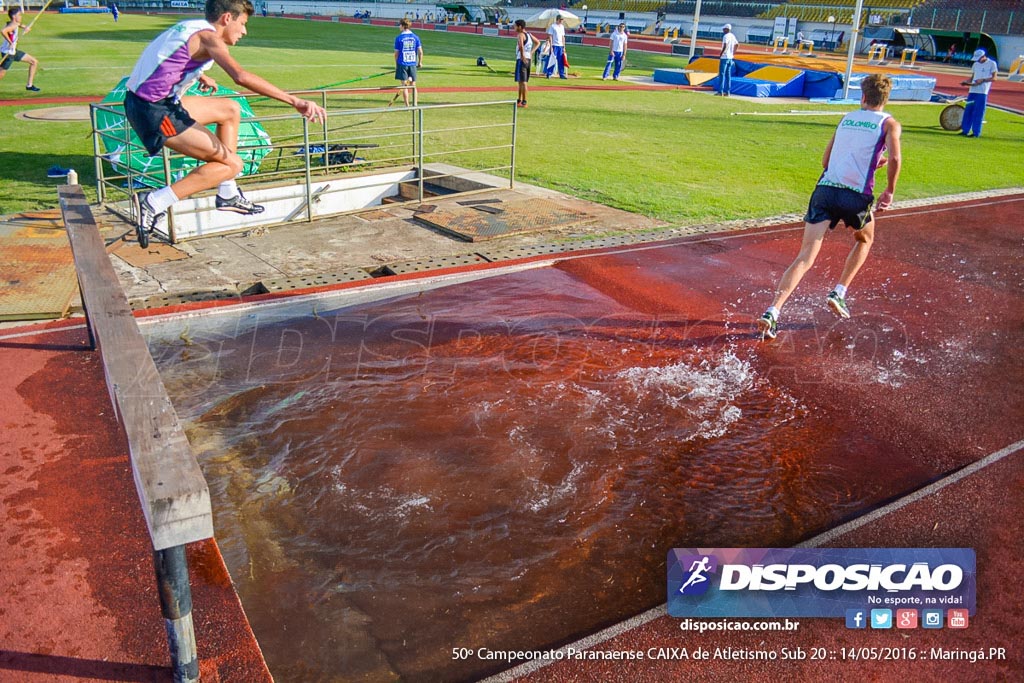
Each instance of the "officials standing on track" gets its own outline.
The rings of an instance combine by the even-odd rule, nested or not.
[[[556,67],[560,79],[567,79],[566,70],[565,37],[564,21],[562,16],[558,15],[553,23],[548,27],[547,32],[551,52],[545,67],[545,75],[549,78],[554,75]]]
[[[628,35],[626,31],[626,24],[620,23],[610,37],[609,54],[603,73],[602,80],[607,80],[610,72],[614,65],[613,79],[618,80],[624,64],[628,43]]]
[[[969,87],[965,110],[963,116],[961,136],[980,138],[987,102],[987,98],[993,82],[997,79],[998,68],[995,62],[989,59],[984,49],[977,49],[972,56],[972,73],[971,78],[961,83]]]
[[[719,74],[719,81],[717,95],[728,97],[731,93],[731,87],[732,73],[734,66],[734,60],[738,44],[738,40],[732,32],[731,24],[726,23],[723,27],[723,32],[722,47],[720,55]]]

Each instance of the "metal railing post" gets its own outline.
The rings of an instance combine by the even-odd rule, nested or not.
[[[324,171],[327,176],[330,172],[330,151],[328,143],[329,130],[328,123],[329,118],[326,114],[327,104],[327,95],[326,90],[321,92],[321,105],[325,112],[322,129],[323,129],[324,163]]]
[[[424,196],[424,174],[425,176],[424,163],[423,130],[423,110],[417,106],[415,112],[415,121],[414,125],[418,129],[416,130],[418,165],[418,177],[419,181],[418,186],[418,201],[422,204]]]
[[[177,683],[193,683],[199,680],[199,667],[192,612],[192,601],[185,546],[181,545],[154,551],[154,563],[162,614],[164,618],[171,658],[173,680]]]
[[[90,119],[92,128],[92,132],[94,156],[94,166],[96,175],[98,203],[103,203],[105,200],[105,194],[102,159],[100,148],[100,142],[96,119],[96,110],[94,106],[90,105]]]
[[[509,188],[514,190],[514,184],[516,157],[517,133],[518,105],[513,108],[513,116],[511,136],[510,183],[509,182]]]
[[[305,173],[304,180],[305,184],[306,206],[307,222],[312,222],[313,218],[313,208],[312,204],[313,200],[311,185],[311,157],[309,127],[309,120],[302,117],[303,133],[304,157]]]

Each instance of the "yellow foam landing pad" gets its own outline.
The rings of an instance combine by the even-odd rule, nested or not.
[[[717,76],[719,69],[719,60],[705,57],[701,57],[686,65],[685,70],[690,71],[709,72]]]
[[[746,78],[779,83],[787,83],[791,81],[803,72],[800,70],[776,66],[767,66],[756,70],[747,74]]]

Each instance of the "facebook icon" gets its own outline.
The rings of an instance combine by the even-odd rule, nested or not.
[[[867,625],[866,611],[862,609],[848,609],[846,612],[846,627],[853,629],[865,629]]]

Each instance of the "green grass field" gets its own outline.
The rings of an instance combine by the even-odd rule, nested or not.
[[[520,113],[516,179],[678,224],[766,216],[801,211],[820,170],[821,153],[839,117],[835,115],[778,117],[733,115],[738,112],[845,111],[841,107],[716,98],[682,91],[623,92],[575,89],[567,92],[550,86],[598,86],[607,51],[601,48],[569,46],[572,69],[582,77],[568,81],[531,80],[530,108]],[[370,76],[359,85],[392,86],[392,40],[398,29],[256,17],[249,22],[249,35],[232,51],[244,66],[286,89],[307,89]],[[939,106],[895,103],[888,108],[903,124],[904,165],[896,200],[1024,185],[1020,156],[1024,118],[992,109],[986,114],[985,137],[979,141],[962,139],[938,127]],[[128,72],[149,40],[180,17],[123,15],[116,25],[108,15],[46,15],[18,46],[38,58],[44,68],[35,79],[43,97],[74,96],[102,97]],[[25,99],[25,105],[0,107],[0,214],[56,206],[56,180],[46,179],[45,170],[54,164],[78,169],[80,181],[95,197],[91,139],[87,122],[43,122],[15,118],[19,111],[41,107],[24,91],[25,67],[19,64],[0,83],[0,99]],[[418,81],[421,88],[503,87],[504,92],[421,92],[421,104],[516,99],[511,74],[514,45],[509,39],[440,32],[422,32],[425,57]],[[649,75],[656,66],[682,67],[680,58],[633,52],[625,75]],[[274,113],[276,103],[256,102],[256,114]],[[234,85],[216,66],[210,74],[223,85]],[[477,56],[484,56],[494,71],[475,65]]]

